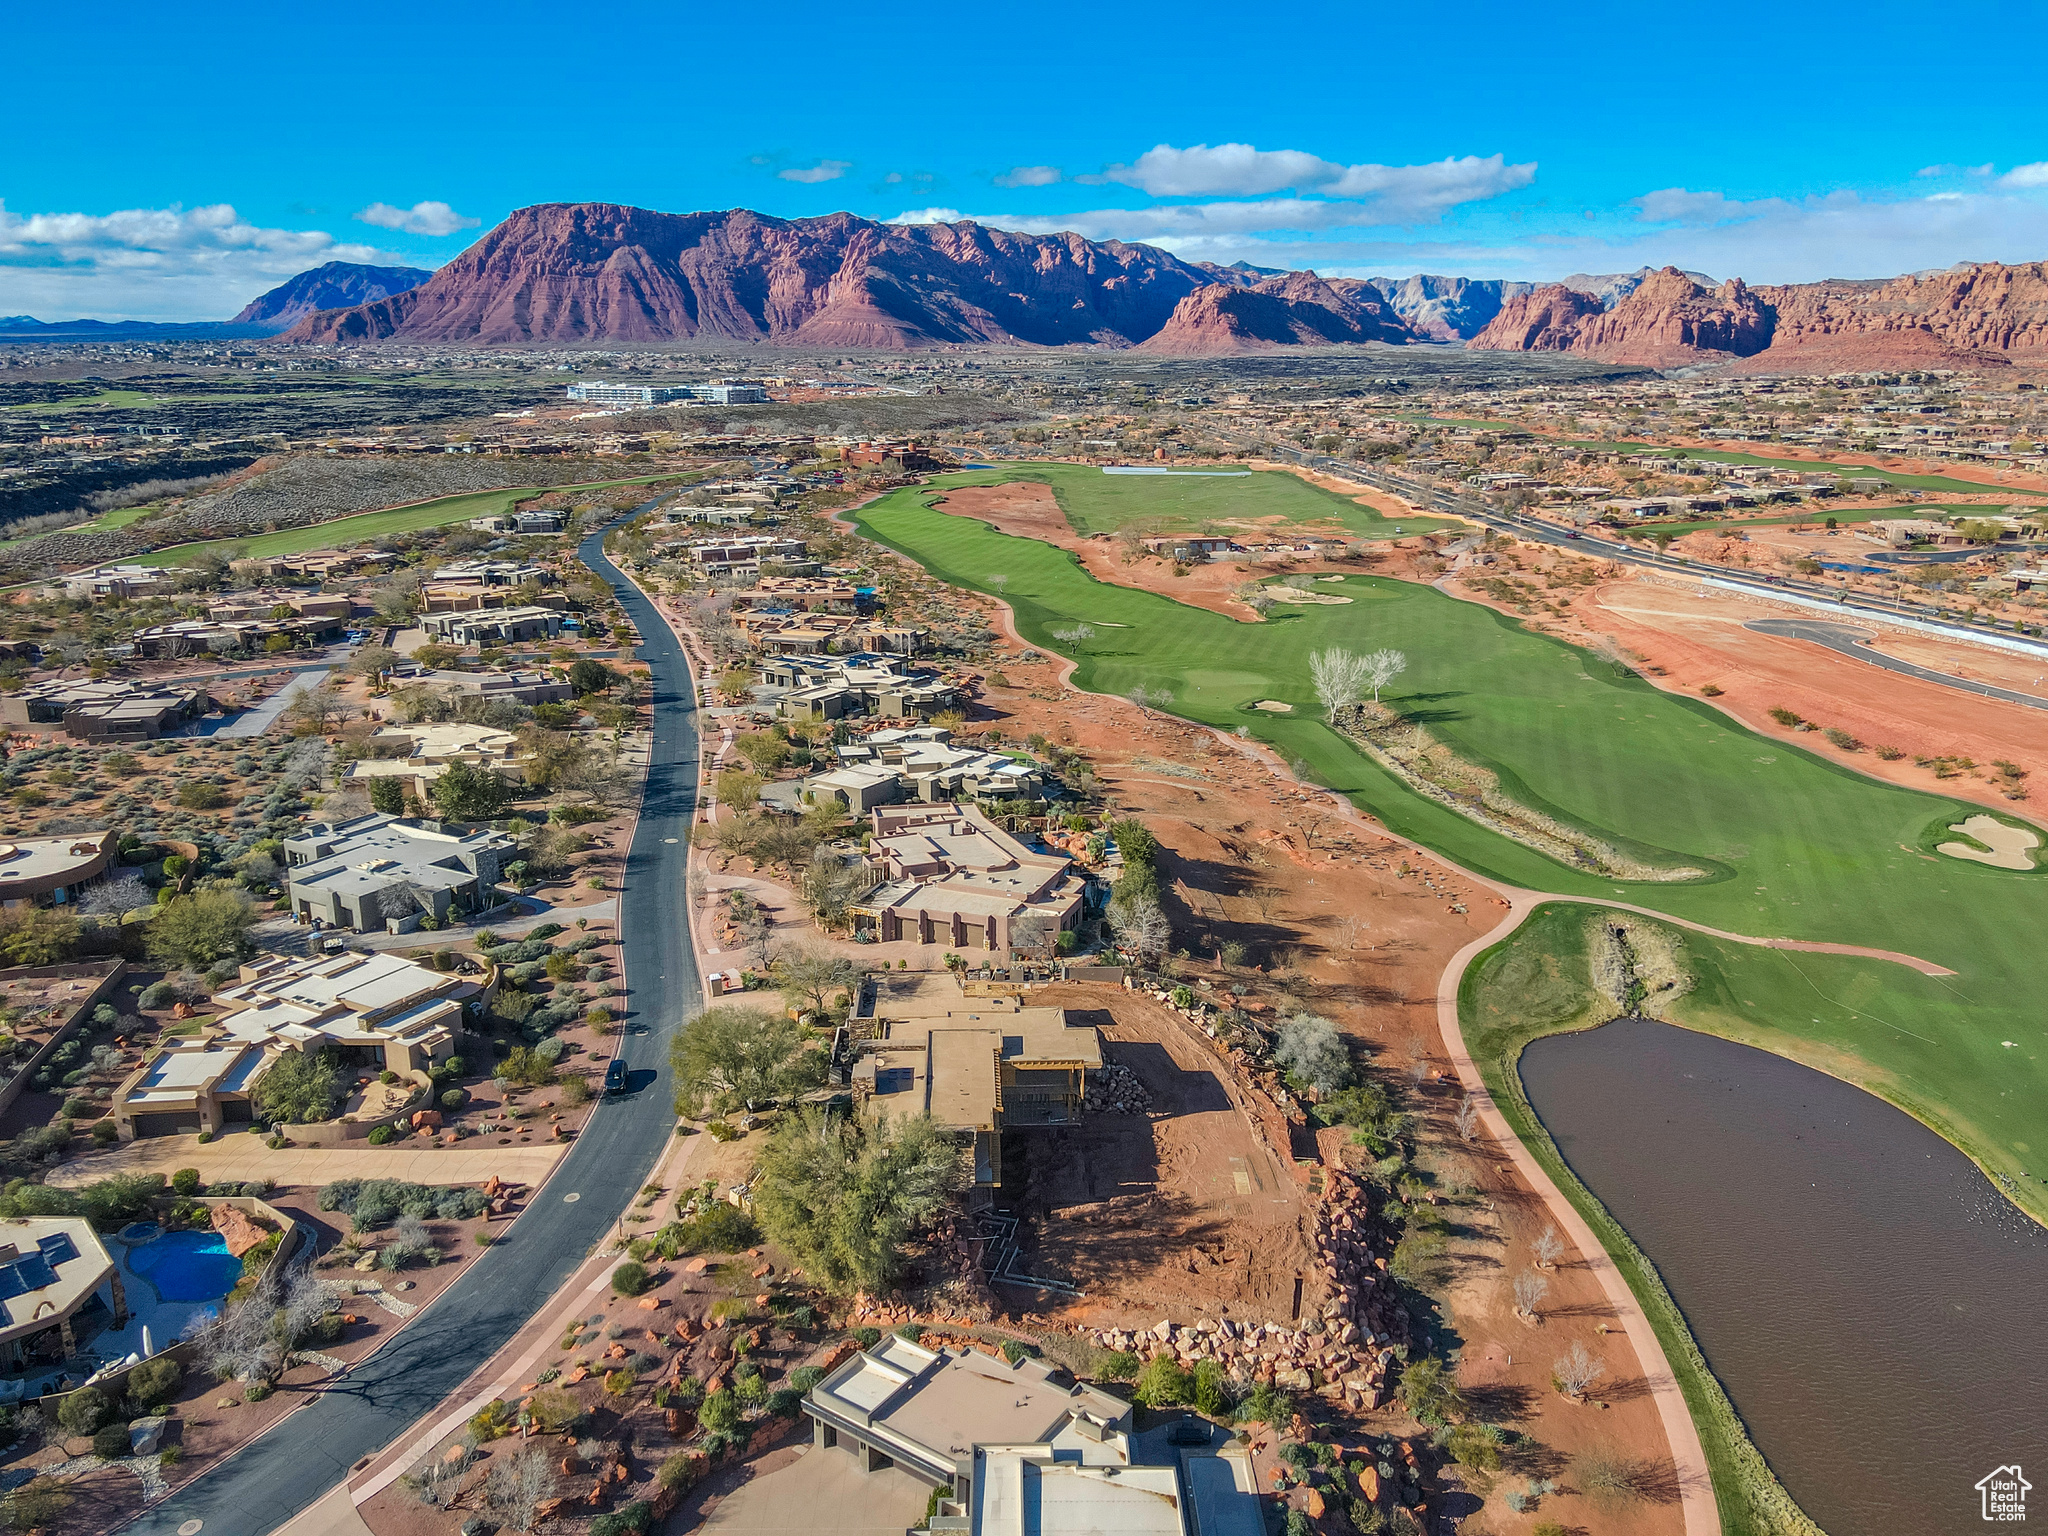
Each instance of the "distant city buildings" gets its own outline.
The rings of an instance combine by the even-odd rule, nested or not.
[[[769,398],[766,388],[751,384],[712,384],[693,386],[658,386],[624,385],[592,381],[568,385],[567,395],[570,400],[587,403],[632,406],[649,406],[683,400],[700,400],[714,404],[767,403]]]

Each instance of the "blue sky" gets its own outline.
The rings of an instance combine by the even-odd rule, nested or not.
[[[1363,276],[1427,272],[1537,279],[1666,263],[1756,282],[1882,276],[1965,261],[2048,258],[2048,125],[2000,51],[2032,45],[2040,10],[1993,3],[1952,28],[1924,5],[1466,7],[1458,10],[1337,7],[883,6],[433,5],[374,13],[231,4],[14,7],[8,20],[9,110],[0,122],[0,315],[218,319],[290,274],[332,259],[438,266],[517,206],[599,199],[674,211],[745,206],[786,218],[846,210],[877,219],[969,217],[1006,227],[1148,241],[1195,258]]]

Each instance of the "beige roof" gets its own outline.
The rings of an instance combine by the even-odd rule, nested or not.
[[[87,1218],[78,1217],[41,1217],[0,1221],[0,1295],[0,1342],[21,1337],[48,1327],[75,1312],[113,1272],[113,1263]]]

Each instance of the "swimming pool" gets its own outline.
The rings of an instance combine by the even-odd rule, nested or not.
[[[167,1234],[154,1241],[130,1249],[127,1258],[128,1267],[137,1275],[150,1281],[164,1302],[208,1302],[224,1297],[241,1277],[242,1262],[229,1253],[224,1237],[214,1232],[181,1231]]]

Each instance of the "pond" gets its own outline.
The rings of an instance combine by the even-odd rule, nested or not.
[[[2048,1465],[2048,1233],[2015,1210],[1978,1169],[1939,1136],[1870,1094],[1770,1053],[1648,1020],[1623,1019],[1585,1033],[1536,1040],[1519,1064],[1530,1100],[1570,1165],[1658,1267],[1753,1438],[1792,1496],[1832,1536],[1875,1531],[1957,1531],[1982,1525],[1977,1481],[2009,1463]]]
[[[230,1253],[222,1236],[217,1232],[178,1231],[130,1249],[126,1258],[129,1269],[152,1284],[163,1302],[209,1302],[225,1297],[241,1277],[242,1263]]]

